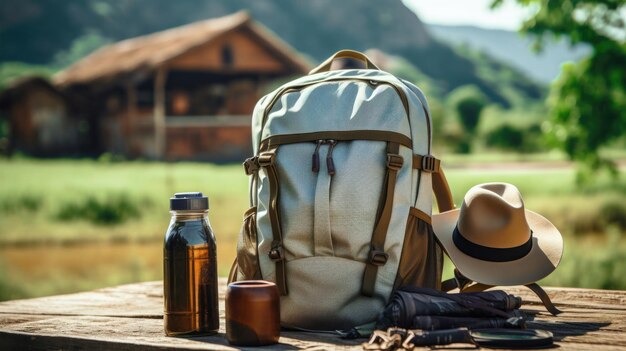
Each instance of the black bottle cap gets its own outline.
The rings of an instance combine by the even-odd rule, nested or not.
[[[208,197],[204,196],[201,192],[187,192],[183,193],[176,193],[174,197],[170,198],[170,210],[175,211],[189,211],[200,210],[200,211],[209,209],[209,202]]]

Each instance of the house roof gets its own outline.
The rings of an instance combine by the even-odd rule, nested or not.
[[[40,88],[46,90],[62,99],[66,99],[62,92],[49,82],[47,78],[34,75],[36,76],[29,76],[18,78],[7,85],[0,93],[0,108],[9,105],[21,96],[34,88]]]
[[[101,81],[113,80],[121,76],[141,72],[151,71],[165,63],[182,55],[193,49],[210,42],[224,34],[239,28],[246,27],[255,36],[256,41],[270,50],[289,67],[296,72],[306,73],[311,68],[308,62],[299,56],[296,50],[291,47],[262,25],[252,20],[246,11],[241,11],[227,16],[201,21],[151,34],[121,41],[103,47],[55,75],[53,79],[55,84],[63,87],[78,84],[85,84]]]

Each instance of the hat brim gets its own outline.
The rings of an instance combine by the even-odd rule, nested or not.
[[[460,209],[456,209],[439,214],[433,215],[432,220],[433,230],[437,238],[458,270],[465,276],[474,281],[489,285],[522,285],[535,282],[545,277],[555,270],[561,259],[563,251],[563,240],[559,231],[552,223],[542,216],[529,210],[525,210],[527,221],[533,233],[532,248],[528,254],[518,260],[503,262],[493,262],[481,260],[470,256],[458,249],[454,243],[452,236],[458,220]]]

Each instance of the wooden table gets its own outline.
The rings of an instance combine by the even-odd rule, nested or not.
[[[0,350],[84,349],[95,350],[103,349],[126,350],[157,350],[167,349],[196,350],[233,349],[224,338],[224,306],[225,280],[220,279],[220,297],[221,333],[215,336],[190,338],[173,338],[164,336],[162,317],[162,282],[150,282],[126,285],[73,294],[4,302],[0,303]],[[626,291],[614,291],[562,288],[546,288],[555,303],[564,313],[555,318],[544,311],[537,298],[523,288],[510,288],[508,292],[521,296],[526,303],[524,309],[534,315],[534,320],[528,324],[532,328],[549,330],[554,333],[561,350],[605,350],[626,349]],[[254,350],[265,349],[289,350],[298,349],[349,349],[360,350],[362,340],[350,341],[327,335],[292,332],[282,332],[279,344],[269,348],[249,348]]]

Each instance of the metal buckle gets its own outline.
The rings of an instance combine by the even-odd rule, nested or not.
[[[372,334],[368,342],[361,344],[364,350],[378,351],[387,350],[394,350],[401,346],[402,342],[402,335],[398,333],[391,333],[388,331],[375,330]]]
[[[429,172],[435,172],[437,169],[437,159],[434,157],[430,155],[423,155],[421,161],[421,166],[422,170]]]
[[[258,157],[258,163],[260,167],[267,167],[273,165],[275,161],[275,156],[276,156],[275,152],[269,151],[270,152],[265,152],[261,153]]]
[[[396,171],[402,168],[404,161],[402,156],[396,154],[392,154],[388,153],[387,156],[387,166],[389,169],[396,170]]]
[[[244,170],[246,174],[247,175],[251,175],[258,171],[259,168],[258,157],[256,156],[248,158],[243,162],[243,164]]]
[[[388,259],[389,255],[383,251],[379,250],[377,250],[371,249],[369,253],[368,258],[368,262],[377,266],[381,266],[385,265]]]
[[[279,242],[273,242],[270,250],[268,254],[269,258],[274,262],[282,260],[284,259],[282,244]]]
[[[414,349],[415,346],[412,341],[413,341],[413,339],[416,335],[415,330],[408,330],[405,337],[403,342],[401,345],[402,348],[407,350],[411,350]]]

